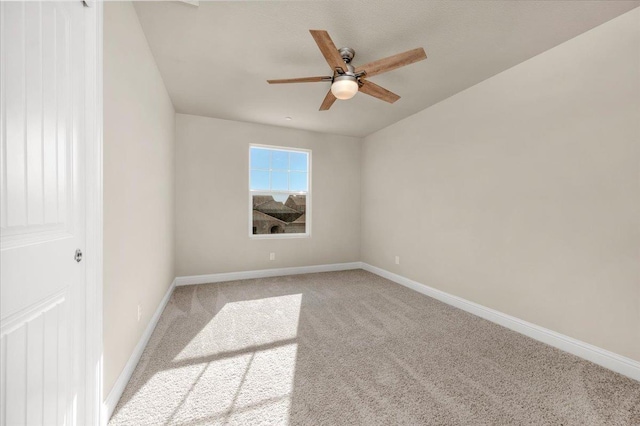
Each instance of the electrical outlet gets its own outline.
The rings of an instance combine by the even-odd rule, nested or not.
[[[275,254],[276,256],[275,252],[271,252],[269,258],[270,261],[274,261],[275,259]]]
[[[141,319],[142,313],[142,308],[140,304],[138,304],[137,309],[137,317],[138,323]]]
[[[399,256],[395,256],[395,264],[398,265],[400,264],[400,258]]]

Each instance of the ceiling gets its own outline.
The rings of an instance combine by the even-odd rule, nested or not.
[[[489,1],[343,0],[339,1],[263,1],[200,2],[198,7],[178,2],[135,2],[135,8],[167,88],[177,112],[226,119],[267,124],[337,134],[363,137],[430,106],[640,5],[640,1]],[[400,95],[401,99],[393,105],[360,93],[350,100],[336,102],[329,111],[317,111],[330,86],[330,82],[277,85],[268,85],[265,80],[332,74],[310,34],[309,29],[326,29],[338,47],[346,46],[355,49],[354,66],[418,47],[426,49],[428,59],[385,74],[372,77],[372,81]]]

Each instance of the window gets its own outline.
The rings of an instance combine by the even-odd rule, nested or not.
[[[302,237],[310,235],[310,189],[311,152],[308,150],[250,145],[249,170],[250,218],[249,230],[251,237],[262,238]]]

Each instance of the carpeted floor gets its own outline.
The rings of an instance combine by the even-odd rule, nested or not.
[[[265,425],[284,424],[307,425],[598,425],[640,425],[640,383],[627,378],[361,270],[355,270],[182,287],[176,289],[111,420],[109,425]]]

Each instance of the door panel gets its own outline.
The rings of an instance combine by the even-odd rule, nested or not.
[[[67,396],[72,385],[70,373],[69,334],[67,317],[68,309],[66,294],[58,294],[19,314],[2,321],[2,350],[4,354],[2,364],[3,380],[6,384],[7,391],[3,403],[2,411],[6,417],[6,425],[64,424],[68,417],[67,409],[68,401]]]
[[[0,390],[0,425],[29,424],[76,424],[79,399],[83,398],[84,346],[84,262],[75,262],[74,251],[85,246],[84,200],[84,97],[85,93],[83,28],[84,9],[81,1],[68,2],[0,2],[1,106],[0,190],[1,194],[0,227],[1,270],[0,293]]]
[[[80,47],[77,40],[71,40],[71,5],[51,3],[4,3],[0,6],[2,13],[2,52],[3,76],[2,83],[4,116],[2,118],[4,131],[3,140],[4,172],[0,177],[4,190],[2,200],[2,249],[68,236],[72,233],[73,216],[70,208],[73,174],[71,157],[73,153],[72,140],[74,123],[72,77],[79,58],[71,53],[72,47]]]

